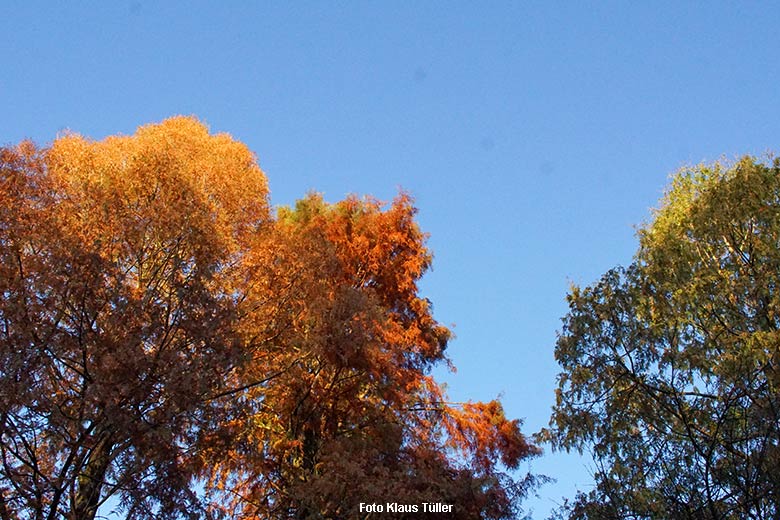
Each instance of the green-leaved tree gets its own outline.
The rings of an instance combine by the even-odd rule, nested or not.
[[[596,465],[594,489],[569,503],[562,514],[575,519],[776,519],[780,513],[780,225],[780,160],[760,161],[747,156],[735,163],[701,166],[679,171],[652,222],[639,231],[640,246],[630,267],[613,269],[588,288],[574,287],[568,297],[570,308],[556,347],[556,358],[562,367],[550,429],[541,434],[558,449],[591,450]]]

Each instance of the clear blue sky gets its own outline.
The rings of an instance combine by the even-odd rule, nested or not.
[[[390,200],[400,186],[414,194],[435,255],[434,269],[422,284],[441,322],[457,324],[450,354],[459,372],[447,377],[453,399],[490,399],[501,393],[509,415],[524,418],[529,434],[547,425],[557,370],[552,353],[569,283],[589,284],[612,265],[629,263],[636,246],[633,226],[647,219],[667,183],[668,175],[682,165],[777,149],[780,135],[780,4],[749,2],[484,2],[273,2],[4,2],[0,10],[0,144],[28,138],[45,144],[66,128],[97,139],[177,114],[191,114],[249,144],[269,178],[274,204],[289,204],[313,188],[334,202],[348,193],[366,193]],[[560,479],[540,490],[540,499],[526,502],[540,519],[560,497],[589,487],[588,473],[579,457],[546,455],[532,463],[532,469]]]

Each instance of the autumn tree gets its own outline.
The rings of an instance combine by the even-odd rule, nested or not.
[[[780,161],[761,162],[747,156],[732,165],[717,164],[681,170],[653,220],[639,231],[640,247],[631,266],[610,271],[597,283],[585,288],[574,287],[568,298],[570,307],[555,353],[562,370],[550,431],[544,434],[558,449],[591,449],[596,465],[596,489],[571,501],[565,514],[577,519],[767,519],[780,515],[780,364]]]
[[[241,356],[241,345],[233,330],[237,269],[249,238],[269,221],[266,180],[248,149],[225,135],[210,136],[204,127],[192,119],[178,118],[140,129],[136,135],[95,142],[68,134],[43,151],[28,143],[2,151],[0,225],[2,370],[0,518],[53,518],[91,519],[105,498],[119,492],[132,516],[197,511],[182,464],[202,416],[203,402],[219,389]]]
[[[224,518],[360,518],[359,502],[419,504],[447,500],[458,506],[454,518],[511,518],[530,481],[515,482],[499,470],[499,463],[514,469],[521,460],[539,451],[521,435],[518,421],[507,420],[498,402],[449,404],[438,385],[427,373],[434,364],[445,360],[444,351],[451,333],[432,318],[430,303],[418,295],[417,282],[432,260],[414,218],[415,210],[408,196],[400,195],[386,211],[377,200],[350,198],[331,206],[315,195],[279,212],[271,258],[257,258],[256,280],[267,280],[256,296],[266,299],[269,291],[282,290],[271,299],[287,302],[257,324],[268,339],[275,366],[262,371],[281,374],[269,384],[249,389],[231,413],[229,430],[221,427],[215,437],[205,440],[204,466],[209,469],[209,491]],[[259,273],[269,266],[276,267],[265,275]],[[267,330],[270,323],[279,331]]]
[[[213,135],[195,119],[178,117],[139,129],[136,134],[94,141],[69,133],[42,150],[29,143],[1,149],[0,161],[0,519],[92,519],[106,499],[115,496],[127,518],[356,518],[355,505],[369,500],[448,501],[457,505],[457,518],[510,518],[532,479],[517,480],[505,472],[539,451],[520,432],[518,421],[506,418],[499,402],[450,404],[429,371],[436,363],[447,363],[444,352],[451,333],[433,319],[430,303],[419,295],[417,282],[432,261],[409,197],[401,194],[388,208],[374,200],[353,198],[332,205],[313,195],[274,216],[268,206],[266,179],[248,148],[223,134]]]

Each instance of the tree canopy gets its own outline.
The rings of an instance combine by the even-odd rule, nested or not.
[[[266,179],[251,151],[225,134],[213,135],[196,119],[179,117],[137,129],[137,134],[94,141],[69,133],[44,149],[27,142],[0,151],[0,519],[92,519],[105,500],[114,496],[127,518],[359,518],[359,503],[393,500],[400,503],[447,502],[455,504],[453,519],[512,518],[533,477],[518,480],[507,472],[540,451],[521,434],[519,421],[506,418],[500,403],[450,403],[429,371],[443,362],[450,332],[433,318],[430,301],[420,296],[417,283],[432,262],[409,195],[401,194],[389,205],[356,196],[331,205],[315,194],[306,197],[293,208],[270,209]]]
[[[746,157],[732,164],[704,165],[679,171],[652,222],[640,229],[640,247],[630,267],[613,269],[588,288],[574,287],[568,298],[570,309],[556,347],[556,358],[562,367],[550,429],[541,436],[560,449],[591,450],[596,466],[594,491],[578,496],[563,513],[574,519],[755,519],[776,518],[780,510],[780,292],[780,160],[765,162]]]

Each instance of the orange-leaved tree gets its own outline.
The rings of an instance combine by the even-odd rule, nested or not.
[[[153,502],[159,513],[196,510],[184,464],[190,437],[203,421],[203,406],[242,358],[240,340],[234,332],[235,298],[247,242],[270,223],[266,181],[249,149],[225,135],[212,136],[193,119],[179,118],[139,129],[136,135],[95,142],[68,134],[43,151],[28,143],[2,151],[0,195],[0,262],[2,377],[0,518],[93,518],[104,498],[121,492],[131,513],[149,511]]]
[[[387,210],[377,200],[350,198],[331,206],[315,195],[299,201],[294,209],[280,209],[268,254],[257,258],[256,281],[271,276],[250,299],[284,301],[271,319],[267,316],[254,324],[270,342],[265,352],[273,353],[258,375],[251,366],[247,379],[251,382],[268,373],[280,374],[266,385],[254,386],[225,410],[224,425],[202,443],[203,468],[208,468],[210,501],[225,518],[361,518],[359,503],[390,502],[421,507],[423,502],[447,501],[456,505],[452,518],[511,518],[529,481],[516,482],[499,470],[499,462],[510,469],[538,450],[521,435],[518,420],[507,420],[499,402],[448,404],[439,385],[429,376],[429,368],[442,360],[450,332],[432,318],[430,303],[418,295],[417,281],[432,261],[423,236],[414,220],[415,210],[408,195],[400,195]]]
[[[274,216],[268,209],[266,180],[249,149],[224,134],[213,135],[197,119],[180,117],[138,129],[136,135],[95,141],[68,134],[42,150],[27,142],[0,151],[0,456],[0,519],[45,518],[93,519],[102,503],[113,496],[128,518],[356,518],[360,501],[453,502],[455,518],[511,518],[530,479],[515,480],[504,472],[538,451],[520,432],[518,421],[505,418],[499,402],[450,404],[429,370],[442,361],[450,332],[433,319],[429,302],[419,296],[417,283],[431,261],[409,197],[401,194],[388,208],[373,200],[352,198],[332,205],[313,195]]]

